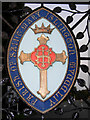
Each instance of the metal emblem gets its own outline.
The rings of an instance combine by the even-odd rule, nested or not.
[[[72,33],[71,33],[69,28],[61,18],[46,8],[42,7],[40,7],[40,8],[36,10],[31,14],[26,17],[18,26],[13,34],[9,45],[7,61],[9,74],[13,85],[17,92],[26,103],[27,104],[42,113],[45,113],[52,109],[60,103],[65,97],[69,92],[74,83],[77,74],[78,64],[78,55],[76,43]]]

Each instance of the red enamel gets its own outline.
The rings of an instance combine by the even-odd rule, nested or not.
[[[56,54],[52,51],[51,47],[50,49],[47,45],[39,45],[38,48],[34,49],[36,50],[32,52],[31,55],[31,61],[40,69],[46,69],[51,65],[53,65],[51,64],[55,61],[56,57]]]

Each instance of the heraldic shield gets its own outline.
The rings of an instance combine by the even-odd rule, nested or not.
[[[19,95],[23,100],[24,102],[36,110],[42,113],[46,113],[54,108],[64,99],[71,89],[73,85],[77,75],[78,65],[78,52],[76,43],[72,32],[71,32],[69,27],[65,24],[64,20],[54,13],[48,9],[44,7],[40,7],[27,16],[18,26],[12,36],[8,49],[7,61],[8,69],[10,77],[12,84]]]

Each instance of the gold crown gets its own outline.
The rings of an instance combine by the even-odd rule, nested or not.
[[[40,33],[46,33],[51,34],[51,32],[56,28],[52,28],[51,30],[50,25],[50,23],[46,28],[42,22],[42,26],[40,27],[38,27],[35,23],[35,29],[31,28],[34,32],[35,34]]]

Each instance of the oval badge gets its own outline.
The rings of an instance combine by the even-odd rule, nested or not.
[[[18,26],[12,36],[8,49],[7,61],[9,74],[11,79],[11,81],[15,89],[19,95],[23,100],[27,104],[36,110],[42,113],[45,113],[49,111],[58,105],[66,96],[70,91],[70,90],[74,83],[77,75],[78,65],[78,53],[77,48],[74,37],[70,31],[69,27],[65,24],[64,20],[52,12],[48,9],[43,7],[40,7],[32,13],[25,18]]]

